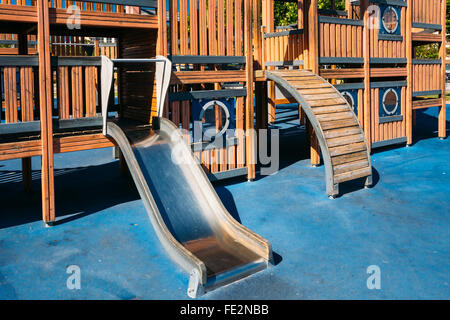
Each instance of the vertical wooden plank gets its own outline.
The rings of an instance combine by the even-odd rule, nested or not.
[[[57,71],[58,75],[57,86],[58,93],[57,93],[59,117],[61,119],[68,119],[70,115],[70,111],[69,80],[69,67],[58,67]]]
[[[237,168],[241,168],[245,166],[245,150],[244,127],[244,100],[242,97],[238,97],[237,99],[236,97],[236,131],[238,140],[237,153]]]
[[[191,112],[191,108],[190,101],[182,101],[182,117],[181,121],[182,123],[183,133],[187,143],[190,144],[191,142],[191,137],[189,132],[190,126]]]
[[[72,87],[71,85],[72,95],[72,114],[73,118],[82,118],[84,114],[83,109],[83,100],[82,79],[82,66],[73,66],[71,69],[71,81]]]
[[[351,42],[352,46],[351,57],[359,57],[358,55],[357,48],[357,44],[359,40],[357,37],[357,26],[352,26],[351,28],[352,32],[351,36],[352,38]]]
[[[21,113],[22,121],[26,122],[27,121],[33,121],[34,119],[33,104],[34,86],[33,71],[32,67],[21,67],[20,70],[20,74],[21,106]]]
[[[4,67],[4,86],[5,108],[5,119],[6,123],[14,123],[18,122],[17,96],[16,67]]]
[[[182,55],[183,55],[187,54],[188,48],[188,21],[187,14],[188,16],[187,4],[187,0],[179,0],[179,4],[180,8],[179,12],[180,26],[180,50]]]
[[[170,17],[171,39],[171,51],[172,55],[178,55],[179,53],[179,45],[178,38],[179,40],[178,27],[178,1],[176,0],[170,0],[169,4],[170,6]]]
[[[221,55],[225,55],[225,7],[224,0],[217,0],[217,40],[218,54]]]
[[[167,1],[165,0],[158,0],[158,38],[157,53],[158,55],[167,56],[168,52],[167,43],[167,8],[166,10]],[[96,38],[96,49],[98,44],[98,40]]]
[[[244,31],[245,29],[244,40],[245,44],[244,47],[246,59],[246,86],[247,90],[245,114],[246,145],[246,162],[248,170],[248,180],[252,180],[255,179],[255,156],[254,123],[253,89],[254,76],[253,71],[252,29],[252,0],[244,0]]]
[[[236,19],[236,17],[241,17],[242,15],[242,0],[236,0],[235,3],[235,55],[240,56],[238,55],[243,55],[242,33],[243,28],[242,27],[242,19]],[[273,8],[272,10],[272,15],[273,13]],[[273,21],[272,24],[273,26]],[[272,31],[267,31],[270,32]]]
[[[85,69],[85,79],[86,105],[86,117],[95,117],[96,115],[96,100],[95,96],[96,86],[95,79],[96,81],[96,67],[92,66],[87,66]]]
[[[364,92],[364,123],[365,133],[367,141],[372,141],[370,127],[371,123],[370,110],[370,102],[371,104],[370,95],[370,39],[369,18],[369,10],[368,12],[369,0],[361,0],[361,14],[364,18],[363,37],[363,46],[364,68],[364,84],[366,89]],[[370,144],[369,149],[370,151]]]
[[[227,55],[234,55],[234,44],[233,46],[234,38],[234,23],[233,19],[234,17],[234,13],[233,15],[234,10],[233,6],[234,0],[226,0],[226,38],[227,40],[226,45],[226,49]]]
[[[209,0],[208,5],[208,25],[209,47],[209,55],[217,55],[217,27],[216,10],[217,12],[216,4],[216,0]]]
[[[261,18],[261,1],[259,0],[253,0],[253,36],[254,58],[257,64],[256,68],[260,69],[263,64],[262,49],[262,40],[261,27],[262,23]]]
[[[178,101],[174,101],[173,103],[172,101],[172,107],[171,120],[178,128],[180,124],[180,102]]]
[[[47,223],[53,222],[55,218],[54,189],[53,147],[52,112],[52,102],[51,89],[52,85],[51,78],[50,51],[50,31],[48,7],[48,0],[37,0],[38,22],[38,46],[39,68],[39,97],[41,128],[42,156],[42,202],[43,220]]]
[[[336,57],[342,57],[341,50],[341,39],[342,41],[341,28],[342,27],[340,24],[336,24],[335,40],[336,46]]]
[[[197,1],[190,0],[189,20],[190,22],[190,41],[191,47],[190,49],[191,55],[197,55],[198,53],[198,41],[199,37],[198,32],[198,14]]]
[[[330,54],[329,56],[331,57],[335,57],[337,56],[336,43],[336,24],[330,24],[329,38]]]

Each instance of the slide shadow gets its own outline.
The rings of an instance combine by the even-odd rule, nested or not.
[[[66,223],[122,203],[140,199],[131,177],[120,174],[118,161],[105,164],[86,167],[62,169],[55,169],[55,190],[56,224]],[[40,171],[35,169],[32,173],[33,180],[31,193],[23,191],[21,175],[21,171],[0,171],[0,201],[2,205],[2,211],[0,215],[0,229],[42,220],[41,211],[41,200]]]

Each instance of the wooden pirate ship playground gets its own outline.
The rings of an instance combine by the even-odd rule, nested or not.
[[[312,166],[323,164],[325,169],[326,193],[330,198],[339,195],[339,183],[362,178],[366,186],[372,186],[371,152],[377,148],[392,145],[412,145],[415,129],[421,125],[415,118],[416,110],[436,107],[439,115],[437,134],[438,138],[446,138],[445,60],[446,56],[446,0],[344,0],[345,10],[336,10],[335,0],[328,9],[319,9],[317,0],[104,0],[90,1],[2,0],[0,6],[0,61],[2,105],[0,111],[0,160],[21,159],[23,184],[26,190],[31,189],[31,157],[41,157],[42,217],[48,225],[55,221],[54,154],[115,147],[123,169],[130,170],[160,239],[177,262],[190,272],[189,295],[196,296],[264,268],[273,260],[270,242],[233,221],[208,182],[242,176],[251,181],[257,177],[259,143],[257,139],[259,130],[271,128],[280,105],[298,104],[298,120],[306,128]],[[287,26],[275,26],[274,2],[291,2],[297,5],[297,23]],[[168,152],[176,147],[174,141],[183,146],[183,155],[197,158],[201,164],[191,171],[168,165]],[[182,209],[182,201],[173,200],[177,196],[192,200],[192,220],[206,228],[197,235],[185,230],[190,216],[170,212]],[[417,56],[417,48],[431,44],[439,50],[439,59],[424,59]],[[207,204],[217,213],[212,219],[196,201]],[[194,131],[199,123],[204,134],[198,138]],[[220,257],[228,261],[223,265],[215,263]],[[194,190],[202,190],[203,199],[196,194]]]

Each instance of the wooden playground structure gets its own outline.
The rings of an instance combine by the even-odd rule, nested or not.
[[[0,160],[22,159],[24,188],[31,189],[31,157],[42,157],[42,203],[43,221],[51,224],[55,219],[55,200],[53,162],[54,154],[115,146],[101,131],[100,94],[100,55],[126,59],[149,58],[160,55],[169,57],[174,66],[170,90],[163,116],[182,129],[211,181],[243,175],[252,180],[256,175],[255,130],[268,128],[274,120],[277,105],[295,103],[299,105],[299,119],[306,127],[310,141],[311,163],[318,166],[322,160],[326,168],[327,194],[335,196],[340,182],[366,177],[366,185],[371,185],[370,149],[393,144],[413,144],[416,109],[439,107],[438,137],[446,138],[445,58],[446,54],[446,0],[345,0],[345,11],[335,10],[335,0],[328,9],[319,9],[317,0],[277,1],[297,3],[298,24],[287,26],[275,26],[274,19],[274,0],[169,0],[167,5],[166,0],[99,0],[95,1],[37,0],[0,1],[0,58],[2,106],[0,110]],[[115,86],[109,103],[120,118],[151,122],[156,113],[155,68],[118,67],[115,71]],[[213,105],[217,131],[229,122],[237,133],[214,147],[190,137],[199,101],[217,100],[227,105],[232,114],[225,118],[222,110]],[[438,44],[440,59],[418,59],[415,48],[427,44]],[[74,15],[73,4],[80,10]]]

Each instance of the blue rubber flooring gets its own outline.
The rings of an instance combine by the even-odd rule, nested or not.
[[[276,264],[266,270],[207,294],[200,299],[449,299],[450,243],[450,141],[436,139],[437,121],[436,108],[418,113],[413,147],[391,147],[375,151],[372,157],[374,172],[374,188],[362,189],[363,181],[357,181],[341,185],[342,196],[330,201],[325,194],[324,167],[310,167],[303,129],[298,124],[294,108],[287,106],[278,110],[276,123],[272,127],[280,129],[281,168],[278,174],[260,177],[254,182],[237,179],[215,185],[218,194],[232,215],[243,224],[272,242]],[[186,299],[188,277],[167,255],[157,239],[131,178],[120,175],[118,162],[112,159],[112,149],[102,149],[55,156],[57,225],[47,229],[41,221],[39,157],[33,159],[33,193],[22,192],[20,160],[0,162],[0,299]],[[67,266],[77,265],[81,272],[81,290],[69,290],[66,285],[68,277]],[[381,272],[381,290],[367,289],[367,267],[377,265]]]

